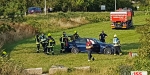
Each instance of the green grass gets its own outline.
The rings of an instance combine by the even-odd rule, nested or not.
[[[127,30],[117,30],[111,29],[109,21],[105,22],[94,23],[92,24],[83,25],[79,27],[74,28],[65,30],[67,34],[73,34],[74,30],[75,30],[79,33],[80,37],[90,37],[97,38],[98,40],[99,34],[103,29],[108,36],[106,40],[107,43],[112,43],[113,35],[116,34],[119,38],[121,42],[122,48],[124,55],[120,56],[107,55],[99,54],[92,54],[95,58],[97,60],[90,62],[88,62],[87,59],[87,55],[86,53],[72,54],[73,53],[61,54],[59,52],[60,46],[59,39],[62,34],[63,31],[59,32],[52,33],[52,35],[56,41],[55,51],[55,55],[54,56],[50,55],[46,55],[43,53],[36,53],[36,45],[34,41],[34,38],[25,39],[21,41],[16,42],[12,44],[6,44],[4,48],[8,51],[10,51],[10,55],[13,60],[17,62],[19,62],[23,64],[25,68],[33,68],[42,67],[44,72],[48,72],[49,68],[53,65],[63,65],[72,69],[73,67],[84,66],[91,66],[91,70],[92,69],[90,72],[86,72],[74,71],[67,73],[62,73],[61,75],[76,75],[80,73],[80,75],[107,75],[107,69],[108,71],[110,67],[115,67],[119,64],[125,62],[127,57],[129,57],[128,52],[132,51],[133,52],[137,52],[138,48],[140,45],[138,41],[139,41],[139,36],[140,36],[135,30],[135,29],[137,26],[142,25],[146,23],[144,19],[149,16],[139,15],[141,16],[135,16],[134,19],[134,26],[136,27],[131,29]],[[59,72],[57,75],[60,75]]]

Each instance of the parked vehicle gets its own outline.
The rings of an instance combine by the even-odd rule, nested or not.
[[[127,29],[133,26],[133,23],[132,18],[134,14],[131,8],[130,10],[129,8],[127,9],[128,8],[124,9],[121,8],[119,9],[114,12],[110,12],[110,18],[111,24],[111,28],[114,29],[118,28]]]
[[[42,11],[41,8],[37,7],[29,7],[28,10],[28,14],[39,13],[43,12]]]
[[[68,45],[65,49],[66,52],[78,53],[81,52],[87,52],[86,47],[86,42],[87,38],[79,38],[73,41],[69,42],[68,41]],[[94,42],[93,47],[93,52],[105,54],[113,54],[113,45],[112,44],[108,44],[101,42],[98,40],[94,38],[88,38]]]

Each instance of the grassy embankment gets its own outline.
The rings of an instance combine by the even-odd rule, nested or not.
[[[139,46],[138,39],[140,35],[137,32],[136,34],[135,28],[140,25],[143,25],[145,22],[145,18],[149,16],[140,15],[134,17],[134,26],[136,27],[128,30],[112,30],[110,27],[110,23],[109,21],[105,22],[94,23],[92,24],[88,24],[78,27],[70,29],[64,30],[68,33],[66,34],[73,34],[74,29],[75,30],[79,33],[81,37],[91,37],[98,38],[99,33],[103,30],[108,34],[108,36],[106,40],[107,43],[112,43],[112,39],[114,34],[118,34],[117,35],[121,41],[123,54],[122,56],[107,55],[99,54],[93,54],[96,60],[91,62],[88,62],[87,59],[87,54],[85,53],[74,54],[70,53],[66,54],[60,54],[59,51],[60,47],[59,38],[61,36],[62,32],[56,32],[52,33],[52,35],[56,41],[55,51],[55,55],[54,56],[50,55],[46,55],[43,53],[35,53],[36,51],[36,46],[34,40],[34,38],[26,39],[9,45],[5,46],[6,50],[12,50],[11,54],[10,54],[12,59],[13,59],[17,62],[23,63],[25,68],[31,68],[42,67],[44,72],[48,72],[49,68],[53,65],[63,65],[67,67],[72,68],[78,66],[91,66],[91,70],[92,69],[90,72],[76,71],[69,72],[68,75],[74,75],[78,74],[83,75],[107,75],[108,70],[112,67],[115,67],[121,63],[125,62],[127,57],[129,57],[128,52],[133,51],[131,52],[135,52],[137,51]],[[62,73],[61,75],[66,75],[66,73]],[[59,73],[57,74],[59,75]]]

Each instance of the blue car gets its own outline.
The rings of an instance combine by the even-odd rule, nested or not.
[[[80,38],[75,40],[74,40],[70,42],[68,42],[68,45],[65,49],[66,52],[78,53],[81,52],[87,52],[86,47],[86,42],[87,38]],[[114,52],[113,53],[114,49],[114,48],[112,44],[108,44],[101,42],[98,40],[94,38],[88,38],[93,41],[94,45],[93,43],[93,50],[92,48],[93,52],[95,52],[103,54],[113,54]]]
[[[37,7],[29,7],[28,10],[28,14],[39,13],[43,12],[42,11],[41,8]]]

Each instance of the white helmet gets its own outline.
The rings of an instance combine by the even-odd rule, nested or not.
[[[115,37],[117,37],[116,33],[114,36]]]

